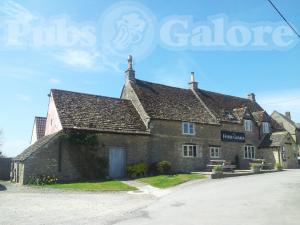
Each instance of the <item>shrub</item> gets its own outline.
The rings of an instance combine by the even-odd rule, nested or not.
[[[36,175],[38,176],[30,176],[28,182],[28,184],[35,185],[44,185],[53,184],[57,183],[58,180],[59,179],[54,176],[40,175]]]
[[[158,162],[156,166],[157,172],[159,174],[170,174],[171,170],[171,163],[168,161],[161,161],[159,162]]]
[[[261,169],[262,165],[259,163],[250,163],[251,170],[255,173],[259,173]]]
[[[284,167],[280,164],[282,163],[276,163],[276,169],[278,170],[282,170],[283,168]]]
[[[252,170],[259,169],[261,168],[261,164],[259,163],[250,163],[250,166]]]
[[[142,162],[141,163],[133,164],[127,166],[126,169],[127,176],[131,177],[142,176],[146,175],[146,174],[148,170],[148,168],[146,164]]]
[[[222,166],[220,165],[215,165],[213,168],[213,172],[222,172],[223,170]]]

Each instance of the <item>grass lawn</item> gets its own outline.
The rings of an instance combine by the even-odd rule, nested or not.
[[[108,180],[106,181],[84,182],[72,183],[55,184],[49,185],[44,185],[44,187],[54,188],[63,189],[67,189],[86,190],[93,190],[112,191],[119,191],[136,190],[136,188],[123,183],[119,181],[113,180]]]
[[[198,179],[202,179],[206,178],[204,175],[200,174],[176,174],[174,175],[161,175],[149,177],[141,178],[137,179],[137,180],[151,185],[158,188],[168,188],[185,182]]]

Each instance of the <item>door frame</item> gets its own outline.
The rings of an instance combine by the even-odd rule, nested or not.
[[[118,149],[122,149],[122,150],[124,153],[124,159],[123,157],[124,165],[124,176],[122,177],[125,177],[126,173],[127,157],[127,148],[125,146],[119,145],[112,145],[108,146],[108,176],[111,177],[110,174],[111,169],[110,156],[110,151],[115,148]],[[122,178],[121,176],[120,178]]]

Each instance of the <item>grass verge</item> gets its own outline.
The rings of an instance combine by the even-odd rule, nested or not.
[[[204,175],[200,174],[176,174],[174,175],[161,175],[148,177],[142,178],[137,179],[137,180],[148,184],[158,188],[167,188],[193,180],[206,178]]]
[[[44,187],[54,188],[61,189],[66,189],[85,190],[93,190],[112,191],[123,191],[136,190],[136,188],[128,185],[120,181],[112,180],[107,180],[105,181],[86,182],[82,182],[66,183],[58,184],[44,185]]]

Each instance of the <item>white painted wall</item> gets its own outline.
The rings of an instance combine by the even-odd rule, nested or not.
[[[46,125],[45,135],[49,135],[59,131],[62,130],[62,127],[58,114],[53,98],[52,93],[51,94],[49,101],[48,111]]]
[[[32,145],[33,144],[37,141],[37,130],[36,121],[35,119],[32,133],[31,140],[30,144]]]

